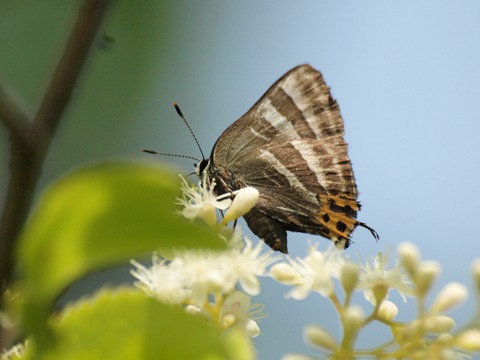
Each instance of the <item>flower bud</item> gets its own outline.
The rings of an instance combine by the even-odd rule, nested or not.
[[[461,332],[457,337],[456,336],[455,343],[456,345],[466,350],[473,351],[479,351],[480,349],[480,330],[476,329],[472,329]]]
[[[413,277],[416,271],[417,266],[420,260],[420,254],[418,248],[414,244],[409,242],[405,242],[400,244],[398,248],[398,252],[401,259],[403,265],[407,270],[411,277]]]
[[[437,338],[436,342],[443,345],[445,347],[450,346],[451,343],[452,345],[453,337],[450,333],[443,332],[445,333],[438,334],[440,335]]]
[[[249,319],[245,327],[247,336],[249,336],[250,338],[257,337],[259,334],[260,336],[260,329],[257,323],[253,320]]]
[[[459,283],[453,282],[448,284],[441,290],[433,304],[432,308],[432,312],[436,313],[444,311],[464,301],[468,297],[468,292],[465,286]]]
[[[201,313],[201,309],[195,305],[190,305],[192,304],[185,306],[185,312],[189,314],[196,314]]]
[[[472,270],[474,278],[474,284],[475,282],[477,292],[480,292],[480,259],[478,259],[474,261],[472,265]]]
[[[440,266],[438,262],[434,261],[424,261],[419,264],[416,272],[414,278],[420,296],[424,296],[430,289],[437,277],[440,272]]]
[[[270,275],[276,280],[283,283],[288,284],[294,285],[298,283],[301,279],[301,277],[298,273],[292,266],[285,263],[280,263],[273,266],[270,271]]]
[[[321,348],[329,350],[334,351],[338,346],[337,342],[332,335],[331,335],[325,330],[319,326],[315,325],[308,325],[305,330],[305,336],[308,341],[313,345]]]
[[[223,316],[222,321],[223,328],[227,328],[231,326],[236,323],[237,320],[235,315],[233,314],[225,314],[227,315]]]
[[[364,324],[365,318],[364,312],[361,306],[353,305],[345,309],[345,313],[343,315],[343,322],[346,332],[354,332],[358,330]]]
[[[223,225],[244,215],[250,211],[254,207],[258,201],[259,197],[259,191],[253,187],[245,187],[240,190],[236,195],[231,205],[227,211],[222,222]]]
[[[403,338],[410,342],[410,344],[414,344],[416,342],[413,340],[417,339],[417,340],[423,336],[423,322],[419,320],[414,320],[405,325],[401,332],[402,338]]]
[[[447,316],[439,315],[429,316],[425,321],[425,325],[427,332],[434,333],[445,333],[450,331],[455,325],[455,321],[451,318]]]
[[[312,360],[312,357],[306,355],[300,354],[290,353],[292,354],[287,354],[282,357],[282,360]]]
[[[386,320],[389,321],[393,320],[397,315],[398,313],[398,308],[393,302],[386,300],[380,304],[378,311],[378,314],[381,318]]]
[[[346,263],[341,269],[340,280],[346,294],[348,294],[352,292],[357,284],[358,283],[360,270],[358,266],[352,263]]]

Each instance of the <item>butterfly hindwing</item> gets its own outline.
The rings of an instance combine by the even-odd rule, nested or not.
[[[359,209],[359,205],[356,200],[356,188],[352,170],[346,151],[348,146],[340,139],[336,139],[321,141],[313,139],[303,139],[279,144],[273,143],[261,149],[247,161],[243,164],[242,179],[245,183],[258,189],[260,193],[260,198],[256,207],[260,212],[281,222],[287,230],[304,232],[321,235],[347,246],[348,238],[356,225],[356,214]]]

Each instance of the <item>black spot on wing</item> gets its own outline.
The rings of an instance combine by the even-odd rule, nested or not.
[[[337,213],[341,213],[345,214],[350,217],[355,218],[356,216],[356,211],[353,209],[348,205],[341,206],[336,204],[334,200],[333,199],[329,199],[329,206],[330,210]]]
[[[337,230],[341,232],[341,233],[345,232],[345,231],[347,227],[345,223],[341,221],[338,221],[336,224],[336,226]]]

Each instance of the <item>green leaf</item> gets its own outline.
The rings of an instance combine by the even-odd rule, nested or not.
[[[174,214],[174,202],[179,190],[180,181],[177,176],[162,169],[136,164],[119,163],[102,165],[81,170],[67,176],[53,185],[43,195],[22,235],[18,253],[25,297],[24,315],[27,328],[41,336],[45,335],[44,324],[53,302],[65,288],[80,277],[97,270],[151,253],[156,250],[167,257],[172,248],[197,247],[218,249],[224,247],[223,242],[207,229],[187,221]]]
[[[207,359],[211,360],[233,358],[227,355],[234,350],[225,348],[231,345],[231,341],[224,341],[220,331],[207,322],[203,315],[193,315],[185,313],[183,309],[173,306],[168,306],[131,288],[126,288],[114,291],[104,290],[89,299],[80,301],[76,304],[64,310],[62,315],[55,318],[51,323],[56,340],[52,348],[38,355],[41,359],[55,360],[100,359],[104,360],[159,359]]]

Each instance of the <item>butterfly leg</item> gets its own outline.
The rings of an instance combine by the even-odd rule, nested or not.
[[[253,208],[250,212],[244,215],[244,217],[250,230],[274,250],[276,250],[286,254],[288,253],[287,244],[287,236],[286,229],[283,223],[270,217],[269,217],[258,210]]]

